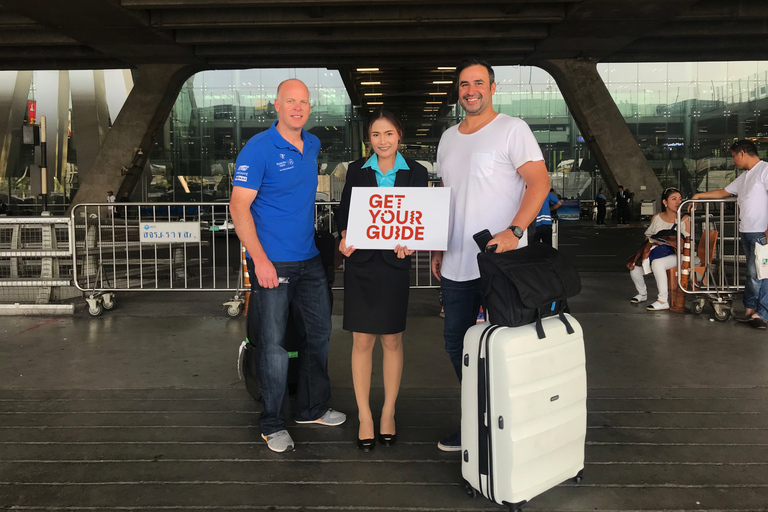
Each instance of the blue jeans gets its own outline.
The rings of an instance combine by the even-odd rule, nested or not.
[[[453,365],[458,378],[461,382],[462,368],[463,341],[467,330],[477,322],[477,318],[482,298],[480,278],[469,281],[453,281],[443,277],[441,281],[442,298],[445,317],[444,330],[445,349]]]
[[[747,274],[743,299],[743,303],[746,308],[755,310],[758,316],[765,320],[768,320],[768,279],[758,280],[755,263],[755,245],[758,238],[765,233],[761,232],[746,232],[740,234],[742,248],[746,257],[747,270]]]
[[[330,300],[327,277],[319,255],[308,260],[292,262],[273,262],[278,276],[288,278],[288,282],[272,289],[261,288],[257,281],[252,260],[247,260],[248,270],[250,274],[252,295],[248,315],[250,341],[255,347],[258,370],[258,384],[264,403],[264,409],[259,419],[259,426],[264,436],[285,429],[285,420],[289,418],[290,408],[287,380],[289,356],[284,347],[286,328],[290,310],[293,321],[301,337],[299,348],[299,378],[297,392],[295,418],[299,420],[315,420],[325,414],[330,396],[330,383],[327,371],[327,364],[331,326]]]

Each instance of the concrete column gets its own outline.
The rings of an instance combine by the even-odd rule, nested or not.
[[[107,101],[103,70],[74,70],[69,72],[72,106],[72,129],[77,155],[78,172],[81,183],[90,170],[103,142],[109,128],[109,112]]]
[[[55,133],[48,134],[48,156],[49,168],[52,167],[52,171],[47,174],[52,179],[54,175],[63,186],[67,177],[68,149],[70,116],[69,115],[69,94],[70,88],[69,73],[65,71],[60,71],[58,78],[58,100],[57,117],[54,125],[53,120],[47,122],[47,126],[56,130]],[[54,190],[52,184],[49,184],[49,192]],[[50,165],[52,161],[55,165]]]
[[[5,178],[17,165],[21,140],[20,130],[24,119],[32,77],[32,71],[0,71],[0,178]]]
[[[553,60],[536,61],[531,63],[550,73],[557,83],[568,106],[584,138],[598,162],[607,186],[615,193],[619,184],[635,193],[635,207],[644,199],[655,200],[658,212],[662,187],[650,166],[596,69],[596,62],[589,60]]]
[[[46,115],[47,125],[47,137],[48,187],[49,193],[54,191],[53,184],[54,176],[63,181],[66,168],[70,94],[69,85],[68,71],[34,71],[35,99],[37,103],[37,114],[38,124],[41,117]]]
[[[139,181],[153,145],[155,136],[162,127],[171,110],[185,80],[197,70],[192,66],[178,64],[152,64],[139,66],[134,85],[124,105],[108,133],[93,163],[91,171],[81,179],[81,185],[70,206],[88,202],[104,202],[106,190],[116,190],[118,201],[125,200],[130,197]]]

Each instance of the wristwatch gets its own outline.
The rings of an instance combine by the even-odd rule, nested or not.
[[[518,226],[513,225],[509,225],[511,226],[508,226],[508,229],[512,230],[513,234],[519,239],[521,239],[524,233],[523,229]]]

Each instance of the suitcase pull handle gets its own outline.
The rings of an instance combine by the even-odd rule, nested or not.
[[[500,430],[503,430],[504,428],[504,421],[502,416],[499,416],[498,421],[498,425]]]
[[[469,354],[465,354],[464,357],[464,365],[465,367],[469,367]]]

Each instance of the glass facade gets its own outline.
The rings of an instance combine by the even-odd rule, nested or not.
[[[320,138],[323,149],[318,162],[321,175],[331,173],[338,164],[362,156],[364,120],[353,107],[338,71],[325,69],[251,69],[201,72],[186,82],[150,156],[151,171],[134,198],[153,201],[224,200],[229,197],[234,163],[239,150],[250,137],[268,128],[276,118],[273,101],[277,84],[288,78],[299,78],[308,85],[313,108],[306,129]],[[722,188],[736,176],[728,148],[735,139],[748,138],[756,141],[764,159],[768,155],[768,61],[753,62],[646,63],[597,65],[599,72],[638,143],[663,187],[678,186],[687,197],[697,191]],[[602,183],[600,171],[586,146],[552,76],[537,67],[496,67],[497,93],[493,103],[498,111],[525,119],[531,127],[544,152],[554,188],[561,196],[591,199]],[[28,168],[33,156],[29,147],[23,147],[18,169],[10,169],[0,184],[0,199],[29,197]],[[406,141],[405,154],[422,160],[435,161],[437,139]],[[430,114],[422,122],[449,126],[460,121],[464,113],[457,105],[445,116]],[[69,166],[76,170],[76,149],[69,144]],[[57,183],[56,190],[66,202],[66,183]],[[36,83],[30,92],[30,100],[35,94]]]
[[[730,157],[729,147],[734,140],[747,138],[757,141],[761,159],[768,156],[768,61],[750,62],[645,63],[598,64],[598,71],[652,168],[661,181],[662,187],[675,186],[688,196],[698,191],[720,189],[735,178],[737,172]],[[603,181],[552,77],[541,69],[526,67],[497,67],[496,71],[497,91],[494,103],[499,111],[525,119],[532,128],[542,148],[554,187],[563,196],[591,199]]]
[[[320,174],[330,173],[340,162],[352,160],[360,154],[359,123],[343,83],[337,71],[324,69],[249,69],[251,70],[206,71],[197,74],[186,82],[150,157],[152,177],[150,182],[145,184],[146,198],[151,201],[209,201],[229,198],[235,160],[241,148],[252,136],[268,128],[278,118],[273,104],[277,85],[288,78],[300,78],[309,88],[312,111],[305,129],[320,138],[322,147],[318,160]]]

